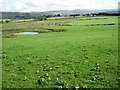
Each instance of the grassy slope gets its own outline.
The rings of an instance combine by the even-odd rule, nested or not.
[[[88,20],[83,20],[85,21],[78,20],[70,22],[70,24],[73,26],[69,26],[45,27],[48,28],[63,28],[69,31],[65,32],[62,32],[44,33],[36,35],[20,35],[15,38],[3,38],[3,87],[26,88],[38,88],[45,87],[43,88],[50,87],[73,87],[77,86],[82,87],[103,88],[117,88],[117,71],[118,65],[117,56],[118,42],[117,37],[118,39],[117,32],[117,25],[105,26],[85,26],[83,25],[94,23],[98,23],[96,24],[103,23],[117,23],[117,18],[113,17],[105,20]]]

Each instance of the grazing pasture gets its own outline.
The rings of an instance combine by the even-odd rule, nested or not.
[[[103,16],[99,17],[82,17],[71,19],[65,19],[63,18],[58,20],[54,19],[43,21],[34,21],[17,23],[15,22],[11,23],[3,24],[3,37],[2,41],[3,45],[2,54],[2,69],[3,67],[2,74],[3,75],[2,86],[4,88],[118,88],[118,67],[119,69],[118,60],[118,34],[117,17],[107,16]],[[26,35],[8,35],[11,33],[16,32],[31,31],[31,32],[36,30],[40,34]],[[93,24],[100,24],[98,25],[90,26]],[[44,33],[45,29],[48,32]],[[115,25],[108,25],[112,23]],[[109,24],[107,25],[100,25],[102,24]],[[56,25],[60,23],[62,25]],[[42,30],[42,32],[39,31]]]

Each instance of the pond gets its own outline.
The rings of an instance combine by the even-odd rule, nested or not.
[[[28,34],[38,34],[38,32],[21,32],[19,33],[13,33],[11,34],[17,35]]]

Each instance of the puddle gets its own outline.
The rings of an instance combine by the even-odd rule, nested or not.
[[[18,35],[29,34],[38,34],[38,32],[21,32],[19,33],[13,33],[11,34]]]

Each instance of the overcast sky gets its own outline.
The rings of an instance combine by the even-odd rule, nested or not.
[[[26,12],[41,11],[39,12],[43,11],[58,10],[65,10],[80,9],[116,9],[118,8],[118,4],[119,0],[0,0],[0,5],[1,5],[0,7],[2,7],[1,10],[2,11],[17,11]]]

